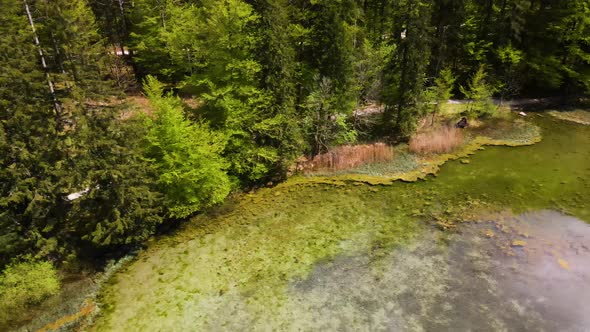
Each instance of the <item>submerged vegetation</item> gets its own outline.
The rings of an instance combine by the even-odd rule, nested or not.
[[[326,184],[300,181],[294,178],[274,188],[265,188],[251,194],[245,194],[206,215],[199,216],[176,232],[155,242],[121,273],[107,289],[102,300],[105,310],[93,330],[125,330],[129,328],[161,329],[182,328],[235,330],[246,327],[250,329],[316,329],[319,325],[329,330],[346,318],[316,317],[313,304],[328,295],[322,292],[307,293],[305,285],[316,283],[313,272],[316,266],[330,266],[344,260],[368,254],[367,271],[378,283],[380,277],[390,281],[385,261],[392,249],[402,244],[409,247],[426,232],[431,233],[430,225],[449,230],[457,229],[459,223],[478,220],[507,209],[519,213],[532,209],[550,208],[560,210],[590,222],[590,210],[584,199],[590,192],[588,163],[590,159],[587,149],[579,144],[567,144],[573,140],[584,145],[590,138],[588,128],[555,121],[547,117],[540,117],[534,121],[544,132],[546,140],[525,148],[490,147],[471,156],[471,163],[466,165],[456,161],[444,166],[438,176],[411,183],[398,182],[388,186],[355,185],[349,182]],[[357,318],[353,299],[333,304]],[[362,328],[368,322],[362,319],[348,322],[352,328]],[[373,294],[384,301],[387,286]],[[351,272],[341,271],[337,278],[344,278],[355,269],[350,267]],[[446,242],[443,233],[433,241]],[[557,159],[564,165],[558,168],[554,166]]]

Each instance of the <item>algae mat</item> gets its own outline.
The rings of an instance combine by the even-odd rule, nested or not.
[[[555,329],[545,320],[550,318],[566,330],[587,327],[573,305],[586,305],[588,275],[580,261],[589,258],[585,251],[588,227],[582,223],[574,229],[563,226],[564,248],[577,248],[575,252],[556,252],[537,264],[524,254],[528,249],[541,251],[553,241],[545,230],[555,219],[568,226],[576,220],[547,212],[531,219],[544,219],[537,225],[529,221],[526,231],[516,229],[517,220],[509,218],[500,223],[494,216],[494,223],[467,223],[454,227],[458,232],[439,231],[434,225],[453,225],[460,221],[481,220],[485,212],[497,217],[496,212],[509,209],[516,213],[542,209],[555,209],[590,222],[590,127],[568,123],[548,117],[538,118],[545,139],[536,145],[516,148],[490,147],[470,157],[470,163],[451,162],[443,166],[438,176],[413,183],[398,182],[387,186],[354,185],[340,182],[337,186],[317,184],[282,186],[239,197],[212,213],[197,217],[176,233],[156,240],[130,264],[117,274],[102,296],[102,315],[92,329],[100,331],[372,330],[482,330]],[[538,292],[560,288],[564,283],[577,285],[578,293],[564,289],[564,294],[554,291],[535,297]],[[569,305],[560,295],[576,298]],[[556,274],[543,274],[546,265]],[[522,271],[520,278],[514,271]]]

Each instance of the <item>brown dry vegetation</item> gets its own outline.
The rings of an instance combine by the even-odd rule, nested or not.
[[[462,130],[454,127],[439,127],[423,132],[418,132],[410,139],[409,147],[410,151],[421,154],[438,153],[445,153],[450,152],[462,144],[464,139]]]
[[[392,148],[384,143],[374,143],[376,144],[356,145],[348,145],[335,148],[326,153],[315,156],[312,160],[301,160],[298,164],[298,169],[305,171],[313,171],[326,170],[335,171],[349,169],[371,163],[384,162],[392,160],[394,155]]]

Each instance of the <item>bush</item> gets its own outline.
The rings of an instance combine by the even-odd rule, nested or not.
[[[426,132],[418,133],[411,138],[409,145],[410,151],[421,154],[436,153],[446,153],[452,151],[463,143],[463,134],[460,129],[448,127],[442,127]]]
[[[0,321],[5,321],[13,317],[16,311],[23,310],[29,305],[36,304],[49,296],[56,294],[60,288],[60,284],[56,270],[51,263],[44,261],[23,261],[25,262],[14,263],[7,266],[0,276]]]

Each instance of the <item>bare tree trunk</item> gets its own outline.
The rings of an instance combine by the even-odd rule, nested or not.
[[[119,7],[121,18],[121,24],[123,36],[127,37],[127,30],[125,14],[124,7],[124,0],[118,0]],[[122,36],[119,35],[119,42],[121,50],[122,56],[126,56],[125,49],[124,50],[123,40]]]
[[[437,100],[437,104],[436,104],[434,109],[432,113],[431,124],[431,126],[433,126],[435,121],[435,117],[438,111],[439,105]]]
[[[41,47],[39,39],[35,29],[34,24],[30,10],[27,1],[23,0],[25,8],[29,23],[33,33],[35,45],[37,46],[43,69],[44,69],[47,82],[53,102],[54,109],[58,118],[58,121],[61,114],[61,110],[60,106],[56,97],[54,86],[51,80],[43,51]]]
[[[161,23],[163,28],[166,29],[165,12],[165,3],[163,4],[160,3],[160,1],[156,1],[160,10]]]

